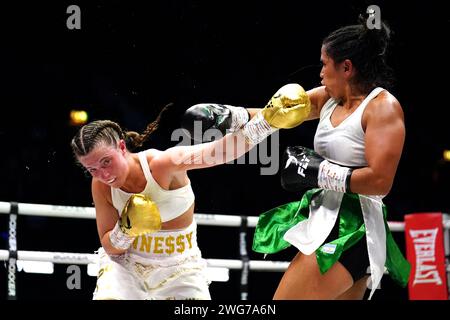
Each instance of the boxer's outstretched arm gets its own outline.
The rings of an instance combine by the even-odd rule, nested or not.
[[[246,108],[246,109],[248,112],[250,116],[250,119],[254,117],[256,114],[262,110],[262,108]]]
[[[209,135],[205,135],[205,132],[210,129],[218,130],[223,135],[243,129],[248,129],[246,134],[252,134],[257,130],[259,133],[266,132],[266,137],[274,131],[268,130],[269,126],[275,129],[286,128],[292,128],[300,124],[308,118],[311,108],[311,104],[308,95],[300,85],[293,83],[283,86],[274,94],[264,108],[246,108],[214,103],[202,103],[192,106],[186,110],[183,117],[181,126],[189,132],[192,139],[201,142],[209,142]],[[259,142],[251,137],[250,138],[255,143]]]
[[[282,128],[292,128],[302,123],[309,114],[310,110],[310,101],[304,89],[299,84],[289,84],[280,88],[272,97],[263,109],[255,109],[256,113],[253,118],[249,121],[238,131],[227,135],[222,139],[212,142],[192,146],[174,147],[163,152],[159,159],[152,161],[166,168],[170,166],[176,171],[182,171],[209,167],[222,164],[233,160],[240,157],[275,131]],[[189,112],[188,117],[191,117],[192,112]]]
[[[330,97],[326,91],[324,86],[320,86],[322,87],[317,87],[307,91],[307,93],[311,102],[311,110],[309,116],[305,120],[305,121],[318,119],[320,115],[320,111],[323,106]],[[250,119],[254,117],[258,112],[262,110],[262,108],[245,108],[250,116]]]

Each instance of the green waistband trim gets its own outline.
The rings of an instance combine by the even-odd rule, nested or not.
[[[309,206],[315,195],[319,194],[323,190],[319,189],[311,189],[304,194],[301,200],[285,204],[265,212],[260,215],[255,231],[252,248],[256,252],[267,254],[272,254],[288,248],[292,245],[282,238],[286,232],[300,222],[308,218],[309,214]],[[323,244],[315,252],[318,263],[321,273],[324,273],[330,269],[335,262],[339,260],[341,254],[362,239],[366,232],[358,194],[346,193],[343,197],[339,212],[339,234],[338,238]],[[383,204],[383,214],[385,223],[386,235],[386,261],[385,265],[391,277],[402,286],[406,286],[409,277],[410,269],[410,264],[404,257],[394,240],[387,224],[387,210]],[[332,252],[328,251],[329,247],[333,248]]]

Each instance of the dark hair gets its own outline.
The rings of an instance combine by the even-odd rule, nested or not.
[[[161,111],[155,121],[149,123],[143,133],[140,134],[134,131],[125,131],[115,122],[108,120],[97,120],[89,123],[80,128],[78,132],[72,140],[71,144],[72,149],[76,157],[87,155],[96,146],[100,143],[106,143],[107,145],[116,146],[117,142],[122,138],[126,143],[127,148],[131,151],[143,145],[143,144],[154,131],[158,128],[162,113],[172,104],[167,104]]]
[[[382,86],[389,88],[393,83],[393,72],[386,62],[387,51],[391,35],[391,30],[383,21],[380,28],[369,29],[364,18],[360,15],[359,20],[359,24],[342,27],[334,31],[325,38],[322,43],[327,55],[332,58],[335,63],[340,63],[347,59],[351,61],[356,70],[355,76],[352,81],[354,85],[364,92],[368,92],[375,87]]]

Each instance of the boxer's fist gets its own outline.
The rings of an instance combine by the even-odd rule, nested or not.
[[[311,109],[311,105],[309,97],[303,88],[299,84],[292,83],[281,87],[272,97],[266,106],[259,112],[243,127],[242,132],[248,144],[256,144],[262,141],[268,136],[279,129],[285,129],[292,128],[299,125],[306,120],[309,115]]]
[[[154,202],[147,196],[140,194],[133,194],[128,200],[123,210],[119,221],[119,225],[122,232],[130,236],[134,237],[149,233],[153,233],[161,229],[161,218],[159,210]]]
[[[127,249],[133,242],[135,237],[145,234],[157,232],[161,229],[161,218],[160,213],[155,203],[147,196],[140,194],[134,194],[127,201],[120,217],[116,224],[115,228],[110,232],[110,239],[111,243],[115,248],[122,249]]]
[[[224,135],[228,132],[226,131],[232,132],[236,131],[249,121],[249,113],[245,108],[213,103],[201,103],[193,106],[186,110],[182,120],[182,127],[188,131],[193,139],[197,141],[208,142],[204,140],[204,132],[209,129],[217,129]]]
[[[291,83],[293,84],[288,84],[280,88],[273,96],[265,107],[261,112],[265,120],[274,128],[286,128],[286,129],[295,127],[301,124],[308,116],[311,109],[311,105],[309,97],[304,89],[299,84]]]
[[[338,165],[330,162],[318,154],[313,150],[299,146],[295,146],[287,148],[283,156],[282,161],[284,167],[281,173],[281,183],[283,188],[290,191],[301,191],[312,188],[319,188],[343,192],[350,192],[350,182],[352,169],[347,167]]]

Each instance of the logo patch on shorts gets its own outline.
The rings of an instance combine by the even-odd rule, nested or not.
[[[324,245],[323,245],[321,249],[322,252],[330,254],[334,254],[335,251],[337,246],[336,244],[328,243]]]

